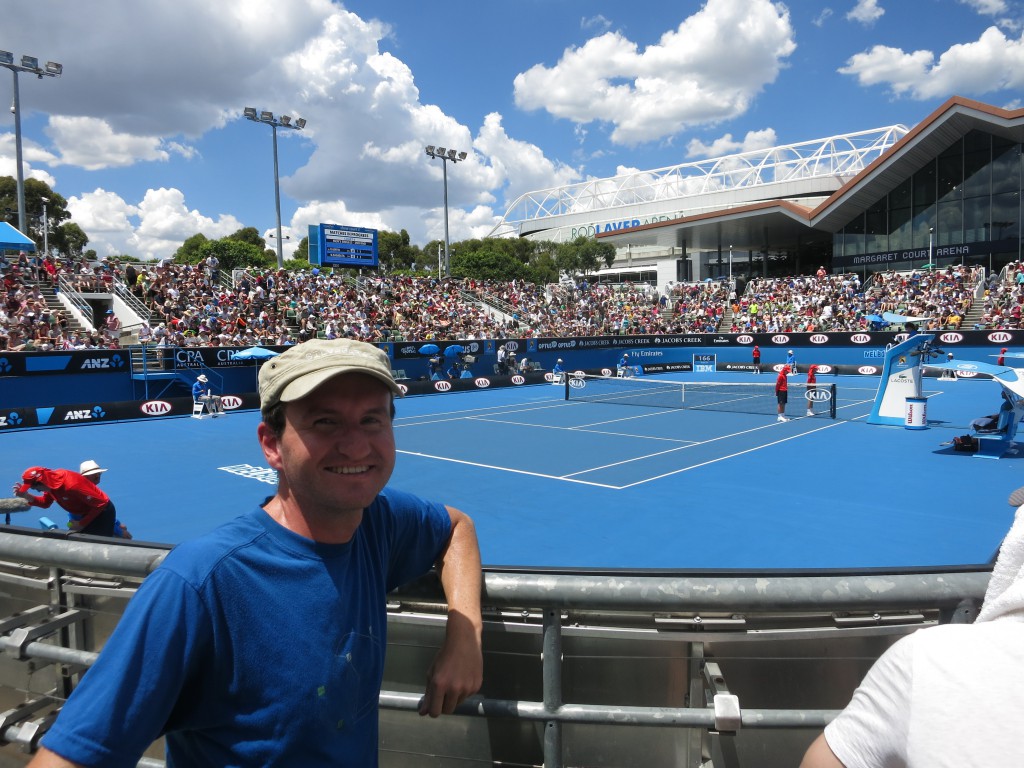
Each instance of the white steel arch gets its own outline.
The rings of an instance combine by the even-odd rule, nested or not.
[[[722,192],[815,178],[840,179],[852,178],[889,149],[909,131],[904,125],[894,126],[844,134],[832,137],[682,164],[650,171],[642,171],[529,192],[522,195],[509,206],[501,220],[489,233],[488,237],[517,236],[524,230],[546,229],[559,226],[556,217],[603,212],[626,206],[640,206]],[[546,220],[543,226],[535,226],[542,220]],[[757,196],[764,199],[764,189]]]

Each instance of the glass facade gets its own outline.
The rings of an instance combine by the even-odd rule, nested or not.
[[[1021,234],[1022,145],[981,131],[972,131],[954,143],[850,222],[833,237],[833,258],[836,264],[855,265],[844,269],[875,271],[882,269],[905,270],[922,267],[930,261],[938,266],[959,263],[984,266],[992,272],[1021,257]]]

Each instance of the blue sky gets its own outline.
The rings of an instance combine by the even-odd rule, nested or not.
[[[412,0],[331,2],[327,0],[89,0],[38,0],[8,4],[0,48],[64,64],[61,79],[19,77],[26,175],[44,180],[63,196],[99,254],[168,255],[196,231],[217,238],[249,225],[269,233],[274,225],[271,129],[242,119],[246,105],[308,119],[306,130],[279,132],[283,223],[294,247],[310,225],[324,222],[407,231],[418,245],[443,236],[441,166],[422,152],[428,143],[466,150],[470,158],[449,169],[451,240],[486,236],[517,195],[540,188],[892,125],[913,127],[953,94],[1014,109],[1024,96],[1024,0],[793,0],[711,0],[696,2],[573,0],[520,0],[516,3]],[[15,175],[13,117],[7,111],[0,125],[0,175]],[[12,100],[12,77],[0,71],[0,100]]]

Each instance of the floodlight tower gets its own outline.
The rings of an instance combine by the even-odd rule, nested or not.
[[[20,98],[18,73],[25,72],[36,75],[39,80],[45,77],[59,77],[62,73],[62,64],[49,61],[41,68],[37,57],[22,55],[20,64],[15,64],[13,53],[0,50],[0,66],[9,69],[13,74],[13,101],[11,109],[14,114],[16,149],[16,171],[19,231],[27,235],[22,146]]]
[[[243,114],[246,119],[271,126],[273,138],[273,151],[276,223],[276,252],[278,269],[283,268],[283,243],[281,219],[277,135],[277,129],[281,127],[297,130],[303,129],[307,121],[302,118],[298,118],[293,122],[291,116],[285,114],[276,119],[272,112],[266,111],[258,111],[251,107],[245,107]]]
[[[430,158],[442,160],[444,185],[444,276],[450,276],[450,253],[449,230],[447,177],[446,167],[448,162],[454,163],[465,160],[467,156],[466,152],[429,145],[424,148]]]

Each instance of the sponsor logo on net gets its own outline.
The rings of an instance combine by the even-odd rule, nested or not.
[[[155,400],[143,402],[140,406],[140,411],[147,416],[158,416],[165,415],[171,412],[172,408],[170,402],[159,400]]]
[[[810,338],[811,343],[816,344],[823,344],[829,342],[829,337],[825,334],[813,334]]]
[[[868,334],[860,333],[855,333],[850,338],[851,342],[857,344],[862,344],[869,343],[872,337]]]
[[[789,341],[789,337],[783,334],[778,334],[771,337],[771,342],[775,344],[787,344]]]
[[[831,393],[830,389],[822,388],[816,388],[814,389],[809,389],[805,391],[805,397],[808,401],[819,402],[826,402],[831,400]]]
[[[582,378],[576,377],[575,375],[568,380],[570,388],[581,389],[587,387],[586,381]]]
[[[474,379],[474,385],[478,388],[484,389],[489,387],[491,383],[489,379],[482,377]]]
[[[867,375],[873,375],[878,373],[878,369],[872,366],[862,366],[857,369],[858,374]]]
[[[452,389],[450,381],[438,381],[433,383],[433,387],[436,391],[441,392],[447,392]]]
[[[999,331],[991,333],[987,336],[988,340],[995,343],[1005,343],[1012,340],[1012,334],[1004,331]]]
[[[954,333],[944,333],[939,336],[940,341],[947,344],[953,344],[961,342],[964,338],[962,334],[958,333]]]

